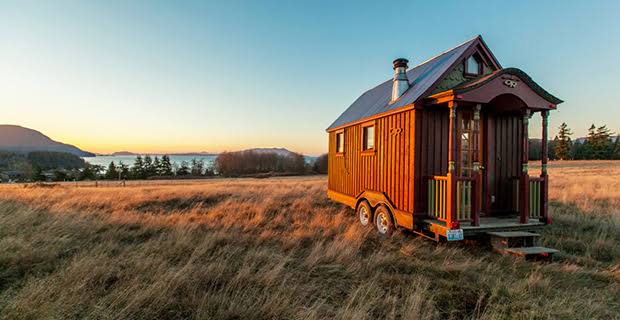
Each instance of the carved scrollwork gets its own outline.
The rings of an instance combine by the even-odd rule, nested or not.
[[[389,131],[390,135],[395,136],[400,134],[403,130],[402,128],[391,128]]]

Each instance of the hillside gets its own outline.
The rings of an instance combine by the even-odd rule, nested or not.
[[[46,187],[0,186],[0,318],[19,319],[337,319],[615,319],[620,312],[618,285],[620,278],[620,180],[620,162],[551,162],[550,210],[555,223],[542,231],[542,244],[562,250],[552,263],[528,262],[490,252],[487,248],[469,244],[438,244],[402,232],[389,239],[379,237],[376,232],[360,227],[352,210],[326,199],[326,179],[315,177],[258,180],[245,179],[175,182],[128,182],[124,188],[115,183],[95,188],[93,182]]]
[[[281,156],[291,156],[295,154],[295,153],[285,148],[254,148],[250,149],[242,150],[243,151],[249,151],[259,153],[273,153],[277,154]]]
[[[34,151],[43,151],[64,152],[73,154],[82,157],[88,157],[95,156],[94,154],[80,149],[72,145],[55,141],[38,131],[31,129],[15,125],[0,125],[0,150],[21,153],[26,153]]]

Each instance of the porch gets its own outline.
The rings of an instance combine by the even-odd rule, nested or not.
[[[545,92],[519,70],[506,70],[490,76],[485,79],[431,96],[427,103],[428,109],[449,109],[447,137],[447,174],[429,176],[425,178],[426,207],[424,223],[435,233],[445,235],[447,230],[462,229],[465,235],[481,232],[498,231],[532,230],[550,223],[548,212],[548,192],[549,178],[547,174],[548,150],[548,111],[555,109],[555,104],[562,101],[547,96]],[[532,115],[539,113],[541,121],[541,171],[531,175],[528,168],[529,148],[529,123]]]
[[[475,226],[465,223],[461,225],[464,236],[470,236],[480,234],[485,234],[489,232],[527,231],[535,231],[545,226],[545,223],[535,218],[528,219],[527,223],[520,223],[516,216],[506,216],[502,217],[481,217],[478,226]],[[433,229],[431,228],[448,230],[446,221],[430,218],[424,220],[424,229]]]
[[[427,201],[428,215],[427,223],[435,223],[447,229],[463,229],[465,233],[477,229],[481,231],[487,231],[491,229],[495,231],[509,231],[522,226],[540,226],[549,223],[547,197],[547,191],[548,175],[542,173],[541,176],[528,176],[513,179],[514,188],[515,192],[511,195],[511,202],[514,206],[513,210],[496,215],[481,215],[479,199],[483,198],[480,194],[481,189],[476,185],[482,180],[475,177],[455,177],[456,185],[456,191],[451,195],[449,186],[450,176],[435,176],[428,179]],[[456,207],[451,211],[453,215],[449,216],[449,206],[454,199]],[[528,185],[525,192],[523,191],[522,182],[524,178]],[[519,193],[527,195],[524,197]]]

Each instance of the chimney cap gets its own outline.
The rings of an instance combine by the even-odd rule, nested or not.
[[[404,67],[405,69],[408,68],[408,60],[404,58],[398,58],[393,61],[393,68],[395,69],[399,67]]]

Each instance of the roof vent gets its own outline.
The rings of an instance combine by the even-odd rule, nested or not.
[[[393,81],[392,97],[391,101],[394,101],[401,97],[404,92],[409,88],[409,82],[406,73],[408,66],[408,60],[403,58],[399,58],[393,61],[394,76]]]

